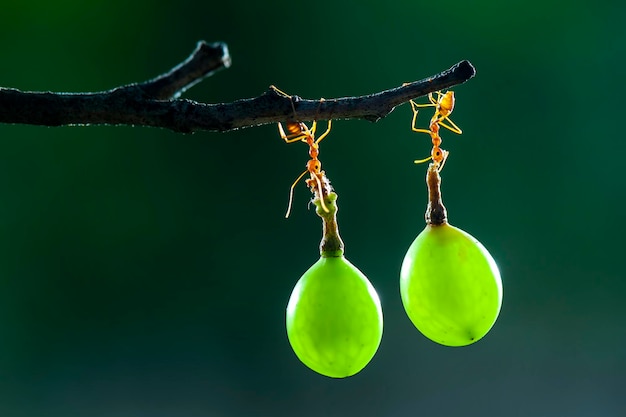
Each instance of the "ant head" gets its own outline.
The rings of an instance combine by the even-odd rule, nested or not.
[[[431,155],[433,161],[440,164],[447,156],[448,152],[436,146],[437,147],[433,147]]]
[[[307,162],[307,170],[311,173],[319,173],[321,170],[321,162],[316,159],[312,159]]]
[[[432,154],[432,158],[434,162],[437,167],[437,171],[441,171],[442,170],[447,158],[449,154],[449,152],[438,147],[435,148],[437,149],[433,149]]]

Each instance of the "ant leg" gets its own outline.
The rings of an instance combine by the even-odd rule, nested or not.
[[[416,119],[418,114],[418,110],[413,107],[414,103],[413,101],[410,101],[411,103],[413,114],[413,115],[411,126],[413,131],[415,129]]]
[[[418,104],[413,101],[414,100],[410,100],[415,107],[437,107],[438,105],[438,103],[439,95],[437,100],[436,101],[433,97],[431,92],[430,94],[429,92],[428,97],[430,103],[424,104]],[[439,92],[437,92],[438,95],[442,94]]]
[[[286,135],[283,128],[281,123],[279,121],[278,124],[279,133],[282,139],[287,143],[291,143],[299,141],[302,141],[307,137],[306,133],[302,134],[296,133],[297,134]]]
[[[416,129],[415,124],[416,126],[416,121],[419,109],[418,111],[417,107],[422,107],[416,103],[412,100],[410,100],[411,108],[411,109],[413,113],[412,123],[411,124],[412,130],[414,130]]]
[[[419,129],[414,126],[415,121],[414,120],[412,127],[412,131],[417,132],[423,133],[427,133],[427,134],[431,135],[432,132],[430,130],[426,129]]]
[[[416,103],[412,100],[410,100],[413,106],[414,105],[416,107],[436,107],[436,102],[434,103],[420,104]]]
[[[288,218],[290,214],[291,209],[293,200],[293,195],[294,189],[297,184],[303,177],[308,171],[309,170],[305,170],[302,174],[300,174],[296,180],[295,180],[290,189],[288,208],[288,209],[286,213],[285,218]]]
[[[318,105],[317,111],[315,116],[315,120],[313,120],[312,128],[311,129],[311,133],[314,134],[317,126],[317,117],[319,113],[320,108],[321,104],[326,100],[324,98],[320,98]],[[331,120],[328,120],[328,125],[327,130],[314,142],[317,144],[328,135],[331,129]]]
[[[325,103],[325,98],[321,97],[319,100],[316,112],[315,118],[316,120],[319,115],[320,109],[323,103],[324,101]]]
[[[462,134],[462,130],[448,117],[450,116],[445,116],[447,117],[440,118],[439,122],[440,126],[442,126],[453,132],[458,134]],[[449,125],[443,122],[443,120],[446,120],[449,124]]]
[[[411,125],[412,131],[425,133],[430,134],[430,130],[424,129],[419,129],[415,126],[416,124],[416,120],[418,113],[417,107],[431,106],[432,105],[427,105],[421,106],[417,104],[412,100],[410,100],[411,106],[412,106],[413,116]]]
[[[319,144],[319,142],[323,139],[330,133],[332,121],[329,118],[328,123],[327,130],[317,139],[316,143]]]
[[[432,156],[430,156],[424,159],[418,160],[416,160],[413,162],[416,164],[418,164],[426,162],[432,159]]]
[[[271,84],[269,88],[274,91],[278,94],[283,96],[287,98],[291,98],[291,95],[288,94],[279,89],[275,86]]]
[[[316,183],[317,183],[318,189],[319,198],[322,209],[327,213],[329,213],[329,210],[325,204],[324,200],[324,196],[322,184],[318,176],[312,173],[310,176],[314,178]]]
[[[410,100],[412,107],[437,107],[439,103],[438,102],[439,98],[441,95],[441,93],[437,91],[438,97],[436,101],[430,92],[428,95],[428,98],[430,102],[431,103],[424,104],[420,104],[416,103],[412,100]]]
[[[293,96],[290,95],[277,88],[276,86],[272,85],[270,85],[269,89],[271,89],[279,95],[280,95],[286,98],[289,98],[291,105],[294,117],[294,119],[296,115],[295,104],[294,106]]]

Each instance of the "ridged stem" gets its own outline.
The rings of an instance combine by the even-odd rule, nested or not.
[[[429,196],[429,200],[425,216],[426,224],[434,226],[441,225],[447,223],[447,211],[442,201],[440,186],[441,184],[441,179],[437,165],[431,163],[428,168],[426,180]]]
[[[344,244],[339,234],[337,220],[337,214],[338,208],[336,202],[337,198],[337,194],[333,192],[329,182],[323,171],[318,176],[323,186],[321,195],[318,187],[312,185],[317,181],[311,181],[310,185],[314,195],[313,202],[316,207],[316,213],[322,220],[323,227],[322,238],[320,245],[320,255],[323,257],[339,257],[343,256],[344,250]],[[324,202],[324,207],[321,203],[322,198]],[[325,205],[327,211],[323,210]]]

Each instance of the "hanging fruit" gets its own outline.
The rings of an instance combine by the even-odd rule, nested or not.
[[[286,328],[289,341],[297,357],[312,370],[328,377],[342,378],[354,375],[363,369],[375,355],[382,337],[383,323],[382,309],[377,293],[365,275],[344,257],[344,245],[339,235],[337,221],[337,195],[333,190],[319,162],[319,142],[330,133],[331,125],[329,120],[327,130],[315,141],[316,121],[310,128],[302,122],[286,123],[286,129],[279,123],[279,134],[286,143],[301,141],[308,144],[310,159],[307,164],[307,168],[296,180],[291,187],[287,217],[291,211],[294,187],[305,174],[310,173],[306,182],[314,196],[313,201],[318,215],[322,218],[323,234],[320,250],[320,259],[309,268],[296,283],[289,300],[286,311]],[[275,88],[279,93],[289,96]]]
[[[454,96],[449,92],[445,94],[438,93],[438,100],[429,95],[431,103],[436,109],[428,130],[414,128],[418,105],[412,102],[412,108],[414,113],[412,125],[414,131],[430,133],[433,143],[433,149],[430,159],[415,161],[419,163],[431,159],[426,178],[429,194],[429,202],[426,214],[426,226],[410,246],[403,260],[400,277],[400,291],[403,304],[410,319],[420,332],[433,341],[448,346],[463,346],[471,344],[485,336],[494,324],[499,314],[502,301],[502,284],[498,267],[487,249],[475,238],[462,230],[450,225],[447,220],[447,213],[442,201],[440,187],[441,181],[440,172],[449,152],[440,149],[439,124],[457,133],[462,131],[448,118],[454,106]]]
[[[323,220],[324,228],[322,242],[320,246],[320,259],[307,270],[298,281],[292,293],[287,307],[286,318],[287,333],[291,345],[298,358],[311,369],[327,377],[342,378],[356,374],[368,364],[376,352],[381,341],[383,329],[383,316],[379,298],[374,288],[365,275],[343,256],[343,244],[339,236],[336,221],[336,194],[332,192],[325,197],[325,205],[330,212],[324,211],[320,200],[315,197],[316,212]]]

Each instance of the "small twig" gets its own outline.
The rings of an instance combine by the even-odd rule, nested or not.
[[[176,132],[187,133],[201,130],[224,131],[282,121],[298,121],[338,119],[361,119],[376,121],[390,113],[397,105],[433,92],[463,83],[475,75],[475,68],[467,61],[462,61],[451,68],[431,77],[392,89],[365,96],[318,100],[303,100],[297,96],[285,97],[271,88],[260,96],[228,103],[208,104],[177,98],[184,91],[221,68],[227,68],[231,62],[226,45],[222,43],[208,44],[201,41],[190,57],[167,73],[147,82],[120,87],[100,93],[80,93],[24,92],[16,89],[0,88],[0,123],[12,123],[51,126],[74,125],[98,125],[105,124],[162,127]],[[295,106],[296,115],[292,114]]]
[[[231,64],[231,60],[226,43],[218,43],[208,44],[201,40],[197,45],[196,50],[184,61],[172,69],[167,73],[159,76],[149,81],[136,85],[147,97],[151,98],[164,100],[177,98],[185,91],[222,68],[228,68]]]

